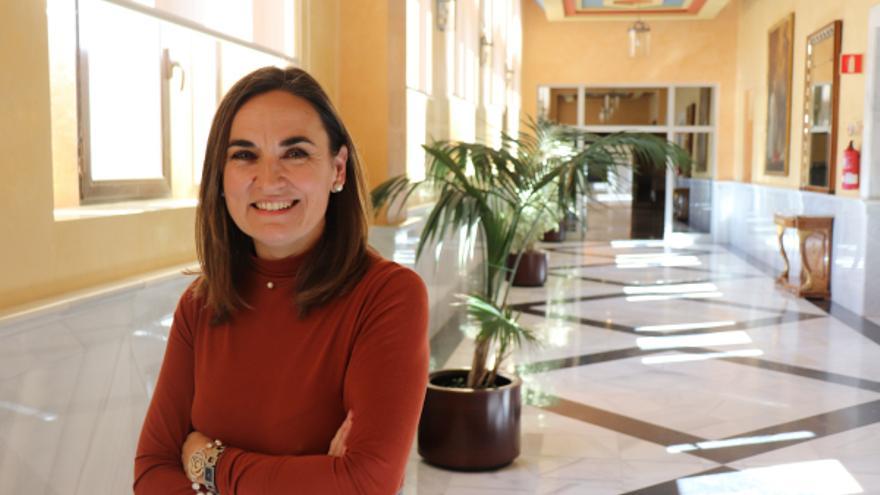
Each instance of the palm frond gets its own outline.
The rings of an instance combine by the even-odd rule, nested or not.
[[[534,332],[518,323],[519,314],[514,312],[509,307],[500,308],[493,302],[478,294],[467,294],[458,296],[466,307],[467,313],[482,324],[475,340],[501,340],[519,346],[526,342],[536,342],[537,338]]]

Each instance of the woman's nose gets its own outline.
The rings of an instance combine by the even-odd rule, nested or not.
[[[258,185],[265,188],[272,188],[282,186],[284,181],[280,161],[274,158],[265,158],[260,161],[253,181]]]

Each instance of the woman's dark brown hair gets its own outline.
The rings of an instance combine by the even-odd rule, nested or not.
[[[348,149],[345,186],[341,192],[331,194],[325,216],[324,232],[297,273],[297,287],[295,301],[302,315],[351,289],[362,278],[370,262],[367,254],[368,210],[364,177],[352,139],[326,94],[314,78],[299,68],[263,67],[247,75],[235,84],[222,100],[214,117],[207,144],[196,216],[196,245],[202,273],[195,285],[195,294],[204,298],[213,312],[213,323],[222,322],[237,310],[248,307],[238,289],[254,254],[252,240],[236,226],[228,212],[221,193],[231,124],[240,107],[254,96],[277,90],[285,91],[307,101],[317,112],[328,136],[330,149],[335,156],[343,145]]]

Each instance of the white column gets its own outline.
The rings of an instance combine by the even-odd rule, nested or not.
[[[869,21],[868,44],[866,56],[866,78],[864,115],[863,144],[861,153],[860,186],[860,191],[862,199],[880,199],[880,90],[877,86],[880,82],[880,5],[874,7],[870,10]]]
[[[664,239],[670,239],[673,233],[673,196],[676,182],[673,169],[666,164],[666,171],[664,209]],[[674,111],[675,113],[674,100],[675,86],[669,86],[667,91],[666,112],[666,120],[665,124],[667,129],[671,129],[674,124]],[[674,137],[672,131],[667,131],[666,139],[671,141]]]

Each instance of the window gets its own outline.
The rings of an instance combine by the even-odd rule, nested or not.
[[[505,0],[484,0],[482,4],[482,23],[480,39],[480,61],[483,69],[482,84],[482,100],[485,105],[502,106],[506,104],[506,92],[508,81],[508,71],[512,70],[512,62],[508,46],[517,41],[511,39],[519,29],[517,22],[515,9],[518,7],[516,3]]]
[[[79,58],[78,95],[79,117],[80,203],[87,203],[163,197],[193,197],[200,179],[205,147],[214,111],[221,97],[237,79],[253,69],[267,65],[285,66],[295,63],[294,0],[242,0],[220,3],[208,0],[80,0],[77,14]]]
[[[433,30],[433,24],[431,6],[433,0],[406,0],[406,85],[408,89],[416,90],[430,96],[432,90],[432,72],[433,50],[432,44]]]
[[[405,7],[406,24],[405,63],[405,75],[406,81],[405,100],[405,129],[405,163],[406,175],[413,181],[424,180],[426,156],[423,146],[427,140],[427,111],[430,97],[432,92],[433,32],[432,0],[406,0]]]
[[[162,76],[161,26],[157,20],[109,3],[85,1],[80,5],[80,58],[81,86],[80,90],[81,150],[84,169],[82,188],[83,197],[119,197],[130,191],[139,197],[159,196],[170,192],[167,153],[168,136],[163,136],[163,123],[167,123],[167,89]]]
[[[453,94],[462,99],[476,103],[477,91],[479,60],[478,56],[480,39],[479,25],[480,21],[480,12],[478,2],[474,0],[456,0],[455,5],[455,40],[454,44],[455,64],[455,76]]]
[[[675,89],[674,108],[675,142],[684,148],[690,155],[693,161],[691,175],[706,177],[710,172],[709,152],[713,144],[712,89],[705,87],[680,87]]]

